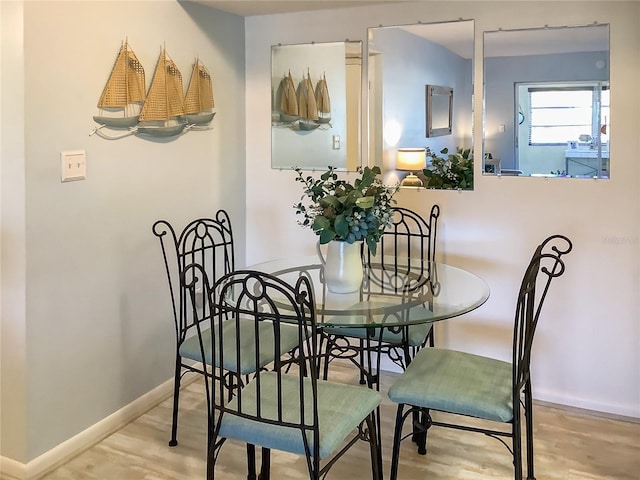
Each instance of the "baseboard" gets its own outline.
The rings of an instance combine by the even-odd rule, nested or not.
[[[0,456],[0,480],[21,480],[26,479],[26,465],[22,463],[16,461],[10,458]]]
[[[9,458],[0,456],[0,480],[37,480],[75,457],[145,413],[172,395],[174,380],[170,379],[102,420],[25,464],[21,463]],[[199,377],[196,375],[186,375],[180,384],[183,388]]]
[[[637,423],[640,423],[640,409],[637,405],[629,406],[619,404],[605,403],[599,402],[589,399],[583,399],[570,396],[564,393],[559,393],[542,389],[535,390],[535,400],[539,403],[566,409],[572,409],[593,415]]]

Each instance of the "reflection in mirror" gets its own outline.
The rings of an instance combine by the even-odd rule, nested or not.
[[[272,137],[271,160],[272,168],[285,169],[297,167],[308,170],[323,169],[331,166],[338,170],[354,171],[360,164],[360,130],[362,42],[339,42],[271,46],[272,85]]]
[[[426,137],[432,137],[444,135],[450,135],[452,131],[453,88],[428,85],[426,87]]]
[[[483,173],[488,174],[585,178],[610,178],[609,140],[611,116],[609,106],[609,25],[595,25],[484,32],[484,156]]]
[[[381,167],[388,181],[397,180],[407,174],[398,169],[396,164],[398,148],[424,148],[448,160],[448,155],[439,153],[446,148],[451,153],[472,147],[472,91],[474,20],[464,20],[451,22],[370,28],[368,33],[369,43],[368,69],[370,86],[369,99],[369,163]],[[426,135],[428,127],[425,107],[428,89],[424,86],[444,86],[453,91],[451,114],[451,131],[439,136]],[[448,112],[448,102],[450,97],[438,95],[436,99],[445,100],[442,110],[436,107],[436,132],[449,127],[448,113],[439,118],[438,112]],[[433,156],[427,156],[427,168],[433,170],[439,168],[433,164]],[[474,170],[472,160],[464,162],[468,169]],[[455,181],[446,188],[460,188],[459,182]],[[419,174],[426,187],[427,177]]]

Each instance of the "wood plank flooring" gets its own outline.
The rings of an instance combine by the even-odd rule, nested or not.
[[[181,397],[177,447],[168,447],[172,401],[168,399],[117,432],[44,477],[44,480],[180,480],[205,478],[206,408],[202,382],[198,379],[183,390]],[[534,413],[536,473],[537,480],[640,480],[640,424],[536,404]],[[499,442],[484,435],[434,427],[429,433],[427,456],[419,456],[410,440],[402,443],[399,475],[400,479],[513,479],[510,453]],[[371,479],[369,456],[365,443],[352,448],[329,472],[328,479]],[[246,457],[244,444],[228,441],[223,448],[216,470],[217,478],[225,480],[246,479]],[[383,374],[382,385],[383,398],[382,421],[384,476],[388,479],[395,407],[384,394],[393,380],[393,374]],[[272,478],[279,480],[308,479],[304,459],[296,455],[272,452]],[[332,380],[357,383],[357,371],[345,365],[339,365],[331,372]]]

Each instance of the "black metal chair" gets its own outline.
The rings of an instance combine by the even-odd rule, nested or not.
[[[552,280],[562,275],[566,267],[561,257],[572,250],[572,242],[563,235],[553,235],[544,240],[536,249],[523,277],[518,296],[514,324],[512,362],[507,362],[462,352],[436,348],[422,349],[405,371],[394,383],[388,393],[389,399],[398,404],[392,452],[391,480],[396,480],[398,473],[400,442],[410,436],[418,445],[418,454],[426,454],[426,442],[428,429],[432,426],[438,426],[482,433],[497,439],[507,446],[512,455],[516,480],[522,480],[523,468],[521,437],[523,412],[525,419],[527,467],[527,480],[534,480],[533,429],[533,411],[530,366],[531,349],[541,310]],[[434,410],[510,425],[510,428],[484,428],[462,423],[451,423],[434,420],[429,413]],[[411,432],[403,436],[403,424],[408,417],[416,418],[417,413],[420,419]],[[511,438],[511,447],[504,441],[504,437]]]
[[[207,371],[201,364],[211,364],[212,358],[210,348],[210,329],[207,323],[201,324],[199,320],[193,317],[189,301],[188,291],[181,281],[181,273],[187,265],[194,264],[200,265],[212,281],[235,270],[234,241],[230,219],[226,211],[220,209],[213,218],[199,218],[191,221],[178,236],[173,228],[165,219],[154,222],[153,231],[160,241],[169,287],[176,337],[174,387],[171,437],[169,446],[177,446],[177,431],[180,388],[181,380],[186,373],[191,372],[206,375]],[[230,323],[225,323],[225,335],[242,339],[248,349],[254,349],[253,332],[249,330],[236,331],[235,326]],[[247,375],[253,373],[253,366],[229,364],[222,366]],[[298,344],[296,336],[290,336],[280,339],[287,352]],[[199,302],[202,300],[202,292],[195,292]]]
[[[219,369],[211,369],[206,390],[209,434],[208,439],[207,479],[214,480],[216,462],[227,438],[262,447],[262,464],[259,479],[270,479],[270,450],[275,449],[305,455],[310,479],[323,479],[337,459],[360,439],[369,442],[373,479],[381,479],[381,461],[375,415],[381,399],[379,392],[358,386],[332,383],[318,379],[318,365],[319,361],[313,292],[309,280],[303,275],[294,286],[270,274],[249,270],[233,272],[222,277],[211,287],[206,273],[199,265],[187,266],[183,275],[191,294],[194,318],[201,322],[208,318],[211,322],[210,350],[217,363],[253,364],[255,372],[248,380],[230,370],[225,374]],[[230,322],[239,330],[246,327],[254,333],[254,341],[263,348],[246,349],[239,338],[225,337],[223,325]],[[277,340],[291,332],[295,332],[298,342],[296,364],[283,357],[285,351]],[[249,479],[255,479],[255,450],[248,449]],[[197,293],[201,289],[204,293],[204,304],[198,305]],[[273,358],[267,369],[264,362]]]
[[[415,284],[405,283],[399,287],[397,295],[406,295],[430,282],[429,288],[433,288],[436,283],[431,277],[430,262],[435,262],[437,233],[437,226],[440,210],[439,205],[433,205],[427,220],[414,211],[400,207],[393,207],[393,224],[382,234],[375,257],[366,246],[363,251],[363,261],[367,266],[385,265],[385,270],[374,268],[367,268],[363,288],[363,296],[374,293],[377,286],[385,284],[384,278],[377,278],[377,274],[390,275],[395,272],[404,274],[411,273],[422,280]],[[421,323],[400,328],[393,327],[375,328],[328,328],[323,330],[324,339],[329,357],[352,358],[354,350],[359,358],[358,362],[361,372],[360,382],[365,383],[366,374],[377,383],[371,358],[372,351],[377,352],[375,372],[379,371],[381,355],[385,355],[404,370],[418,351],[426,345],[434,347],[434,335],[432,323]]]

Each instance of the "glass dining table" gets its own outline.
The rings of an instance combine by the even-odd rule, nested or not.
[[[372,369],[372,354],[378,354],[377,366],[380,367],[380,340],[384,329],[405,336],[411,326],[443,321],[471,312],[485,303],[491,293],[485,281],[469,271],[444,263],[428,262],[413,258],[401,258],[385,255],[385,263],[365,262],[362,283],[359,289],[352,293],[333,293],[327,287],[324,277],[324,266],[317,255],[301,257],[292,257],[269,261],[252,265],[246,268],[269,273],[294,285],[300,276],[306,276],[312,285],[315,304],[316,324],[324,341],[328,341],[319,361],[318,368],[324,371],[324,377],[328,376],[328,365],[333,359],[340,358],[348,359],[360,369],[360,382],[365,383],[371,388],[380,388],[378,372]],[[358,330],[368,332],[364,337],[364,350],[369,355],[366,361],[347,346],[339,345],[335,340],[331,340],[332,334],[343,332],[347,335]],[[380,419],[378,411],[378,435],[380,436]]]
[[[402,335],[408,335],[408,329],[412,326],[442,321],[468,313],[484,304],[490,296],[490,290],[485,281],[469,271],[444,263],[423,261],[415,258],[398,258],[387,255],[385,263],[365,262],[363,280],[359,290],[352,293],[333,293],[327,288],[324,277],[324,266],[317,255],[299,257],[295,256],[251,265],[248,269],[263,271],[294,284],[300,276],[306,276],[312,284],[316,309],[316,324],[321,331],[334,334],[342,332],[347,336],[359,330],[360,338],[364,337],[367,345],[363,349],[370,354],[376,354],[376,347],[383,343],[375,340],[383,329]],[[326,335],[322,339],[333,343],[325,349],[324,370],[326,375],[329,362],[336,358],[347,358],[359,367],[362,373],[361,382],[373,387],[378,384],[378,377],[371,367],[365,367],[362,356],[358,361],[349,345],[340,345]],[[362,335],[363,328],[367,335]]]
[[[470,272],[454,266],[437,262],[424,262],[419,259],[396,259],[389,263],[371,263],[364,266],[364,278],[359,290],[352,293],[333,293],[325,286],[323,264],[316,255],[273,260],[252,265],[248,269],[263,271],[294,284],[300,276],[305,275],[312,283],[316,308],[316,321],[319,328],[356,328],[401,327],[445,320],[465,314],[483,305],[490,296],[489,287],[481,278]]]

